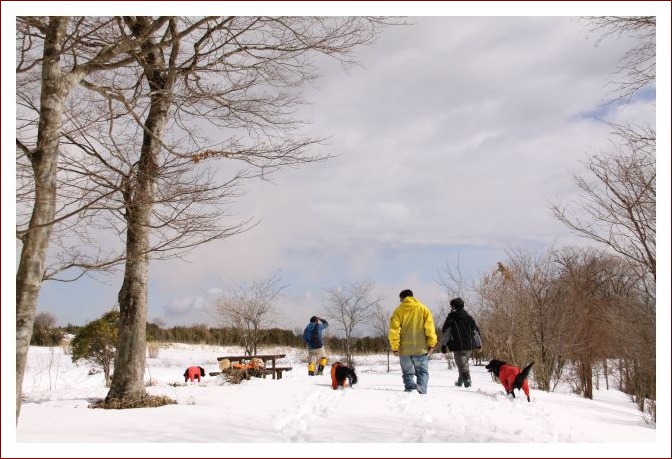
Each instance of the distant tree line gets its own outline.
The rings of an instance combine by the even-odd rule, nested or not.
[[[347,339],[339,337],[329,337],[326,341],[330,354],[341,354],[345,356],[349,350],[353,354],[383,354],[387,352],[389,348],[387,337],[376,337],[367,336],[363,337],[351,337]]]
[[[147,338],[149,342],[168,343],[201,344],[220,346],[242,346],[241,331],[233,328],[214,328],[201,324],[184,326],[163,327],[159,324],[148,322],[146,328]],[[39,346],[56,346],[61,344],[66,334],[78,336],[91,324],[97,322],[102,319],[94,320],[82,326],[69,324],[63,327],[55,326],[55,318],[50,313],[39,313],[36,318],[32,345]],[[330,352],[345,355],[346,349],[349,345],[355,354],[383,353],[387,351],[388,345],[386,337],[380,336],[349,337],[350,343],[346,343],[346,337],[328,336],[325,340]],[[266,346],[282,346],[296,348],[301,348],[305,346],[300,331],[277,328],[264,329],[259,344]]]
[[[202,344],[226,346],[242,346],[243,338],[241,329],[232,328],[212,328],[202,324],[187,326],[178,326],[163,328],[154,323],[147,323],[147,337],[148,341],[168,343]],[[285,330],[278,328],[264,329],[259,338],[261,345],[274,345],[294,347],[303,347],[303,341],[301,337],[290,330]]]

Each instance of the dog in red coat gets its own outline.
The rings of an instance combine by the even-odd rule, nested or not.
[[[496,359],[493,359],[487,364],[485,368],[499,378],[500,382],[504,386],[506,393],[512,395],[515,399],[514,389],[523,390],[527,398],[527,401],[530,402],[529,388],[527,379],[531,368],[534,363],[533,361],[522,369],[522,370],[518,367]]]
[[[189,380],[194,383],[194,378],[197,378],[198,382],[201,382],[201,376],[205,376],[205,371],[202,367],[198,366],[192,366],[187,368],[183,376],[185,377],[185,383]]]
[[[331,370],[332,388],[335,390],[337,390],[339,386],[342,387],[352,386],[357,383],[357,376],[353,369],[336,361],[332,366]]]

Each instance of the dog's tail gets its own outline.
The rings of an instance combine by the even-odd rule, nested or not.
[[[528,377],[530,370],[534,363],[534,361],[533,361],[526,366],[522,369],[522,370],[516,377],[513,384],[513,388],[520,389],[521,389],[522,386],[524,382]]]

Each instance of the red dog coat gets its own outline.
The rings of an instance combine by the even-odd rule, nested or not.
[[[522,371],[518,367],[506,364],[499,367],[499,377],[500,381],[508,393],[512,392],[516,376]],[[521,388],[529,400],[529,388],[527,379],[526,378],[521,386]]]
[[[197,378],[198,382],[201,382],[201,368],[198,366],[192,366],[186,369],[184,376],[185,376],[185,382],[186,382],[188,378],[192,383],[194,380],[194,378]]]

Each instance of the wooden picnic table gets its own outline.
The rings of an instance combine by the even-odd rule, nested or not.
[[[267,370],[271,371],[273,379],[282,379],[282,371],[291,371],[292,367],[276,367],[276,360],[281,359],[286,357],[286,354],[260,354],[258,355],[238,355],[217,357],[218,362],[227,358],[232,363],[237,361],[243,364],[250,361],[255,358],[261,359],[264,363],[265,367],[269,360],[271,363],[271,368],[266,367]]]

